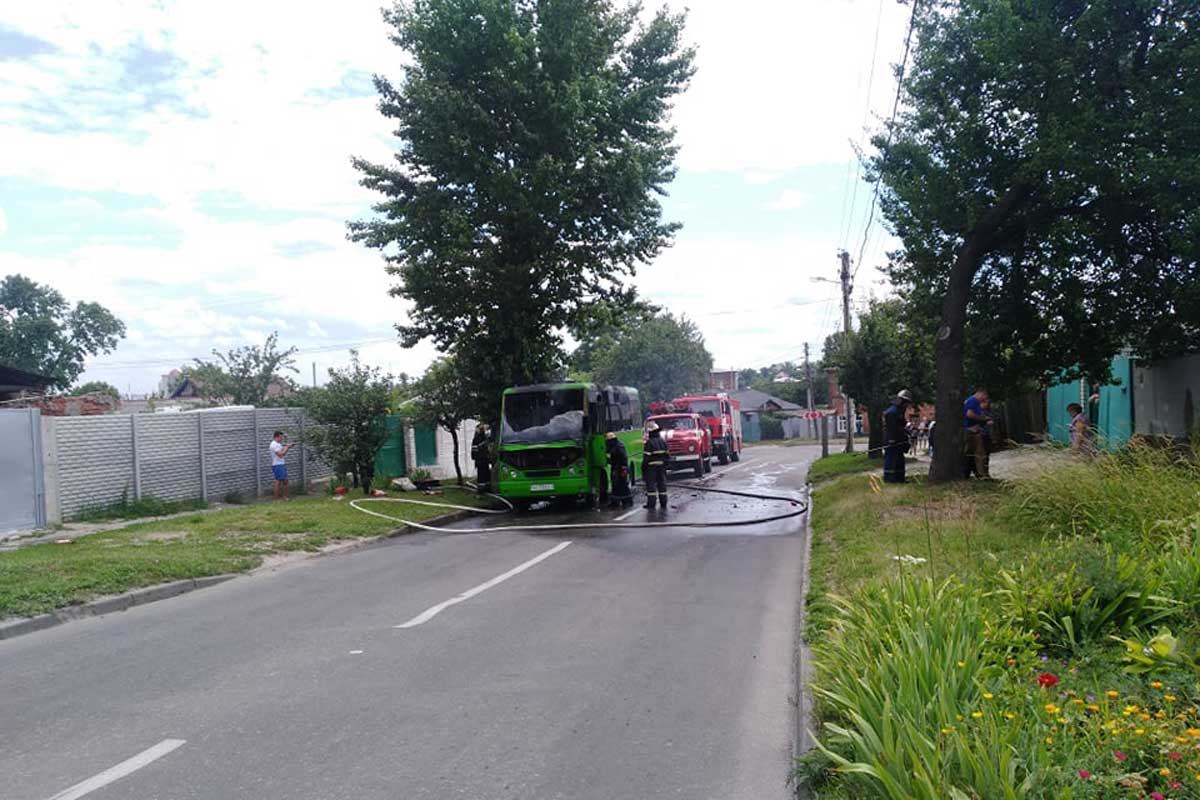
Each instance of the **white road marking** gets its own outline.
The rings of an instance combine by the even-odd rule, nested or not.
[[[615,521],[622,521],[632,516],[642,509],[638,508],[635,508],[615,518]]]
[[[743,457],[737,465],[722,470],[718,473],[713,474],[727,474],[757,461]]]
[[[352,650],[348,652],[352,655],[362,654],[365,651],[361,650]]]
[[[166,755],[185,744],[185,740],[175,739],[167,739],[128,759],[53,796],[50,800],[75,800],[124,777]]]
[[[490,580],[466,591],[451,599],[430,608],[407,622],[393,627],[400,629],[406,629],[422,625],[447,608],[467,600],[523,572],[564,549],[570,545],[571,541],[565,541],[551,549]]]

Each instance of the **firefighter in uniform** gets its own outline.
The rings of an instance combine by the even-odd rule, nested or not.
[[[477,428],[471,444],[471,454],[477,473],[477,492],[482,493],[491,492],[491,455],[487,424],[481,423]]]
[[[610,478],[610,506],[630,507],[634,503],[629,481],[629,464],[627,452],[623,442],[618,439],[615,432],[608,432],[606,436],[606,450],[611,471]]]
[[[906,428],[906,411],[913,402],[913,395],[906,389],[900,391],[884,413],[884,470],[883,481],[890,483],[904,483],[906,479],[905,453],[910,449],[910,442]]]
[[[668,449],[656,423],[651,420],[646,427],[648,436],[644,446],[643,465],[643,473],[647,497],[645,509],[654,509],[656,499],[664,510],[667,505],[666,473],[668,457]]]

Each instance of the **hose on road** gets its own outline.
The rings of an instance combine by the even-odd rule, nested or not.
[[[674,486],[704,492],[737,496],[767,501],[786,502],[793,507],[786,512],[762,517],[720,522],[689,522],[680,520],[639,522],[628,522],[617,520],[602,522],[576,523],[520,524],[461,529],[440,527],[401,518],[364,508],[360,504],[374,502],[389,502],[429,506],[492,515],[512,513],[512,505],[499,495],[488,494],[510,507],[501,510],[472,507],[453,504],[393,497],[377,498],[361,498],[351,501],[350,506],[356,510],[369,515],[398,522],[418,529],[436,533],[467,534],[493,532],[571,530],[617,528],[712,528],[756,525],[800,516],[808,511],[808,500],[779,495],[715,488],[692,483],[674,484]]]

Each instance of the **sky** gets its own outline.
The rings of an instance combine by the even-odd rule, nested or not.
[[[114,352],[90,359],[81,380],[104,380],[135,394],[156,391],[161,374],[213,350],[260,343],[274,330],[284,346],[295,346],[303,384],[348,360],[349,347],[388,372],[418,375],[437,354],[431,343],[400,349],[392,326],[405,320],[405,303],[388,295],[391,282],[378,253],[346,240],[346,220],[365,217],[375,197],[359,185],[350,156],[385,162],[396,146],[389,121],[378,113],[371,75],[399,77],[406,55],[391,43],[376,0],[290,5],[236,2],[65,2],[9,3],[0,17],[0,275],[19,273],[55,287],[69,299],[101,302],[126,323],[127,335]],[[854,303],[886,291],[876,270],[892,240],[877,219],[863,245],[872,188],[861,181],[855,151],[891,111],[908,10],[894,0],[670,0],[690,10],[685,38],[698,47],[697,74],[674,108],[679,174],[664,202],[665,218],[684,223],[673,247],[639,270],[634,281],[645,297],[698,323],[719,368],[748,368],[802,358],[805,342],[816,356],[825,337],[841,323],[839,292],[835,284],[838,249],[864,253]]]

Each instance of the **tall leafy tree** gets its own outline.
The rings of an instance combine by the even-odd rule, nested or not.
[[[458,484],[463,485],[463,477],[459,457],[459,446],[458,431],[463,422],[473,417],[469,407],[469,398],[465,390],[460,369],[453,356],[435,360],[412,388],[412,398],[404,405],[404,413],[416,422],[443,427],[450,435],[453,443],[453,458]]]
[[[265,402],[272,383],[294,389],[294,383],[284,372],[297,372],[293,355],[297,348],[279,349],[277,332],[272,332],[262,346],[252,345],[235,348],[223,353],[214,349],[212,362],[196,358],[193,366],[185,367],[185,372],[194,382],[205,398],[217,403],[239,405],[254,405]]]
[[[362,364],[357,352],[351,351],[351,363],[343,369],[329,369],[329,379],[324,386],[308,391],[306,398],[306,409],[317,424],[305,432],[306,441],[325,462],[333,466],[339,474],[353,473],[355,485],[360,486],[365,494],[370,493],[375,457],[387,440],[388,432],[385,418],[392,398],[392,382],[379,369]]]
[[[23,276],[14,274],[0,280],[0,363],[53,378],[53,388],[66,390],[83,371],[86,357],[110,353],[125,334],[125,325],[103,306],[89,302],[78,302],[72,307],[61,293],[49,286],[37,283]]]
[[[673,97],[684,90],[693,71],[693,50],[681,44],[684,16],[662,11],[643,24],[638,7],[609,0],[414,0],[384,12],[395,42],[411,59],[400,82],[376,76],[380,112],[395,122],[399,148],[392,164],[353,160],[365,186],[384,195],[373,219],[350,222],[351,238],[384,251],[388,272],[399,280],[391,294],[413,303],[408,322],[397,326],[402,344],[409,347],[426,338],[457,357],[476,416],[496,417],[503,387],[557,376],[563,365],[562,336],[588,304],[620,298],[624,279],[670,244],[677,225],[664,222],[658,197],[674,176],[674,129],[666,122]]]
[[[684,317],[677,318],[668,313],[661,313],[641,324],[620,330],[605,346],[593,355],[593,378],[602,383],[633,386],[638,389],[643,401],[665,400],[702,389],[706,386],[714,360],[705,345],[703,336],[693,322]]]
[[[906,323],[903,304],[899,299],[872,303],[868,311],[860,316],[858,329],[838,339],[836,349],[826,354],[827,361],[838,368],[841,385],[857,403],[866,407],[869,420],[869,452],[872,457],[882,458],[882,413],[899,391],[907,388],[919,400],[928,397],[933,377],[931,351],[928,341],[913,335]]]
[[[1012,385],[1072,369],[1105,377],[1109,358],[1127,344],[1149,359],[1200,343],[1200,258],[1200,48],[1196,44],[1200,5],[1182,0],[921,0],[914,10],[915,52],[904,86],[906,105],[893,126],[875,138],[874,174],[882,180],[881,208],[904,244],[904,256],[891,265],[892,279],[936,314],[937,413],[940,420],[958,420],[967,390],[964,367],[968,329],[979,344],[972,359],[980,371]],[[958,478],[962,425],[938,425],[932,480]]]

